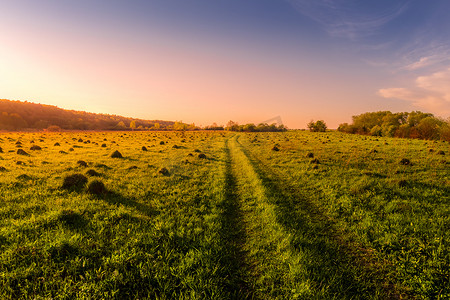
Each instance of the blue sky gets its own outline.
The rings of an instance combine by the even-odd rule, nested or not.
[[[18,1],[0,4],[0,37],[4,44],[0,51],[0,98],[47,103],[65,108],[108,113],[152,119],[166,119],[206,125],[216,122],[222,125],[231,119],[242,123],[263,121],[279,114],[289,128],[302,128],[312,119],[324,119],[332,128],[343,122],[350,121],[352,115],[379,110],[403,111],[422,110],[444,117],[450,116],[450,1],[401,0],[397,1],[317,0],[226,0],[88,1]]]

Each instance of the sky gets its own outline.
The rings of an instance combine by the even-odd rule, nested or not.
[[[240,123],[259,123],[280,116],[287,128],[305,128],[308,121],[322,119],[333,129],[343,122],[351,122],[351,117],[365,112],[387,110],[394,112],[420,110],[446,118],[450,116],[450,0],[376,0],[144,0],[140,1],[96,0],[0,0],[0,98],[54,105],[62,108],[148,119],[172,120],[199,125],[225,124],[230,120]]]

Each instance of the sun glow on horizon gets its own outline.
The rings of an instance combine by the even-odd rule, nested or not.
[[[45,0],[40,6],[35,3],[10,3],[0,14],[0,34],[6,47],[0,50],[0,98],[46,103],[61,107],[154,119],[183,120],[200,124],[225,123],[231,119],[240,122],[257,122],[281,114],[289,128],[303,128],[310,119],[325,119],[331,128],[348,121],[352,115],[375,110],[409,111],[419,109],[447,117],[450,113],[450,92],[447,88],[450,46],[442,42],[448,35],[429,37],[437,46],[424,39],[423,45],[415,46],[411,41],[419,35],[420,30],[413,27],[407,30],[400,21],[396,26],[392,20],[400,20],[409,25],[408,16],[421,8],[410,4],[382,2],[392,13],[387,19],[377,19],[377,11],[369,7],[352,7],[353,15],[344,12],[348,3],[338,5],[329,17],[356,22],[358,14],[372,14],[378,22],[360,29],[343,26],[338,34],[331,19],[323,19],[317,10],[304,10],[304,0],[245,4],[218,2],[207,7],[192,3],[177,6],[161,2],[137,4],[133,7],[113,2],[108,5],[88,2],[57,4]],[[434,21],[424,15],[420,22],[432,26]],[[397,51],[398,43],[403,43],[404,53]],[[433,7],[437,10],[446,3],[440,2]],[[393,32],[400,34],[404,40],[398,38]]]

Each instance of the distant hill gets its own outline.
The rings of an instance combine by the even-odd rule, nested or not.
[[[90,113],[82,111],[67,110],[59,108],[55,106],[39,104],[29,102],[13,101],[4,99],[0,99],[0,130],[40,130],[44,129],[53,130],[125,130],[133,128],[142,130],[149,129],[172,129],[176,122],[157,120],[145,120],[114,115]]]

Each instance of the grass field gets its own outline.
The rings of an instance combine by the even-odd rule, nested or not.
[[[365,137],[334,132],[318,133],[293,131],[283,133],[153,132],[4,133],[0,135],[0,195],[0,299],[124,299],[128,298],[181,299],[450,299],[450,148],[447,142]],[[74,174],[86,175],[87,182],[72,186],[63,185],[66,177]],[[106,189],[94,188],[97,181],[102,181]],[[124,158],[111,158],[116,149]],[[39,146],[41,150],[31,150],[31,146]],[[28,154],[17,154],[20,148]]]

